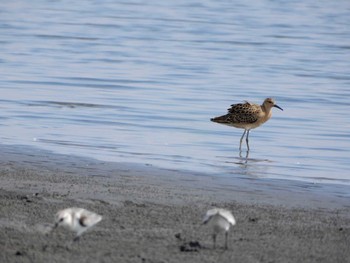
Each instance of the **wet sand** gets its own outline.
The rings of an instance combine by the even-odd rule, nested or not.
[[[259,180],[238,180],[235,186],[205,175],[181,171],[171,171],[144,165],[109,163],[76,157],[52,154],[27,148],[0,146],[0,262],[350,262],[350,199],[341,195],[325,194],[328,186],[317,186],[313,191],[292,186],[293,182],[279,182]],[[53,222],[53,216],[58,210],[73,206],[82,207],[103,215],[103,220],[83,235],[79,242],[71,243],[74,235],[65,229],[60,229],[50,234],[45,233]],[[211,231],[199,223],[206,210],[213,207],[223,207],[231,210],[236,218],[237,224],[230,233],[228,251],[223,249],[224,240],[222,235],[218,239],[218,249],[212,249]],[[339,187],[342,193],[346,191],[346,187]]]

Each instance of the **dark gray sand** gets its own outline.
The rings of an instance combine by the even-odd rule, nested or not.
[[[177,171],[172,171],[139,165],[106,163],[75,157],[55,155],[16,147],[0,146],[0,262],[350,262],[350,203],[348,197],[323,194],[327,186],[320,186],[314,191],[302,191],[291,182],[279,183],[271,181],[258,180],[238,181],[237,185],[228,185],[208,176]],[[50,234],[45,233],[52,224],[54,215],[58,210],[73,206],[82,207],[103,215],[102,221],[82,235],[81,240],[72,244],[74,234],[62,228]],[[224,240],[223,236],[218,237],[218,248],[213,250],[210,230],[200,224],[206,210],[213,207],[221,207],[232,210],[238,224],[230,231],[228,251],[223,250]],[[340,187],[341,192],[346,191],[346,187]]]

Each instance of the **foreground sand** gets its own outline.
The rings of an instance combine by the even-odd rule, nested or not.
[[[240,194],[232,190],[220,191],[208,187],[208,178],[197,175],[184,175],[180,172],[160,170],[139,166],[96,162],[89,160],[36,153],[12,151],[7,147],[2,147],[0,174],[0,262],[350,262],[350,208],[343,204],[337,206],[336,201],[322,200],[315,194],[301,195],[304,200],[297,199],[293,193],[273,193],[282,202],[269,205],[269,197],[264,201],[262,197],[246,190]],[[104,219],[95,227],[83,235],[80,241],[71,245],[72,234],[62,228],[50,235],[45,234],[52,221],[56,210],[72,206],[83,207],[103,215]],[[200,224],[201,218],[207,209],[216,206],[232,210],[237,220],[237,224],[230,233],[228,251],[223,250],[223,236],[218,239],[219,248],[213,251],[209,229]],[[297,201],[288,203],[288,195]],[[247,200],[247,196],[252,196],[252,200]],[[301,205],[294,205],[298,201]]]

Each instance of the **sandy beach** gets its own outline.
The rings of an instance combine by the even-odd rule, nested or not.
[[[271,182],[265,183],[261,181],[260,191],[253,190],[258,186],[247,187],[250,184],[258,185],[259,181],[241,183],[235,187],[219,188],[212,183],[214,179],[208,176],[181,171],[172,171],[144,165],[109,163],[69,156],[51,154],[47,152],[18,147],[0,146],[0,164],[0,262],[7,262],[350,262],[350,213],[349,198],[322,194],[323,190],[299,192],[288,191],[288,182],[284,185]],[[103,220],[84,234],[79,242],[71,243],[74,234],[62,228],[48,235],[47,230],[53,223],[53,217],[58,210],[73,206],[85,208],[103,215]],[[223,207],[232,211],[237,221],[229,236],[229,249],[224,251],[224,236],[219,236],[217,249],[212,249],[211,231],[205,226],[201,225],[201,220],[206,210],[213,207]]]

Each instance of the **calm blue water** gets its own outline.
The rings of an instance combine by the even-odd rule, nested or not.
[[[0,87],[1,91],[0,112],[0,143],[34,146],[60,153],[86,156],[108,161],[140,163],[173,169],[205,172],[216,176],[290,179],[315,182],[332,182],[350,185],[350,119],[348,115],[350,104],[350,1],[219,1],[215,0],[141,1],[22,1],[0,1]],[[242,130],[216,124],[209,121],[211,117],[225,114],[230,104],[247,100],[260,103],[267,97],[274,97],[284,111],[274,110],[272,119],[263,126],[250,133],[251,151],[247,162],[239,157],[238,147]]]

